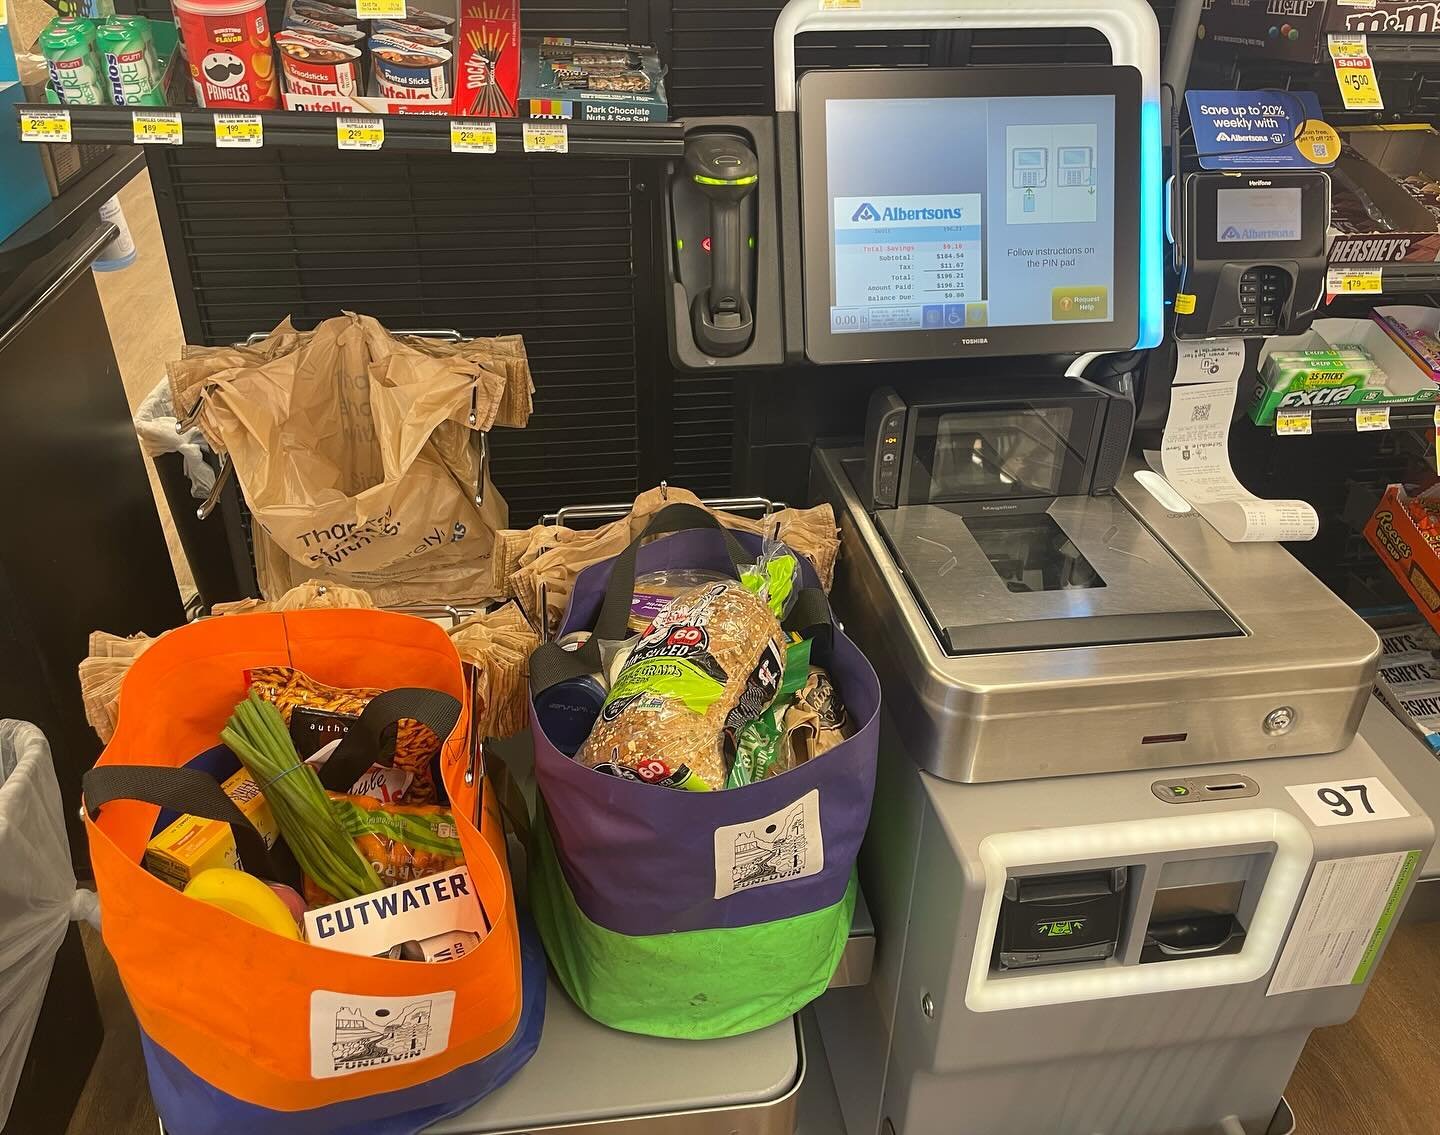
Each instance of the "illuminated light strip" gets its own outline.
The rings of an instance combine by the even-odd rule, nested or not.
[[[696,184],[727,186],[731,185],[740,186],[758,183],[758,175],[751,175],[734,179],[715,178],[697,174],[692,177]]]
[[[1146,100],[1141,108],[1140,232],[1137,349],[1153,348],[1162,342],[1164,317],[1164,280],[1163,261],[1165,244],[1163,226],[1164,180],[1162,170],[1162,143],[1159,102]]]
[[[975,1013],[1246,983],[1264,977],[1274,963],[1315,853],[1309,831],[1293,814],[1266,808],[1207,815],[1173,817],[987,835],[978,848],[985,875],[985,889],[965,1003]],[[1064,973],[1061,966],[993,975],[990,969],[1005,881],[1011,868],[1039,866],[1060,870],[1103,869],[1092,865],[1096,860],[1125,859],[1158,853],[1217,852],[1223,854],[1240,845],[1273,843],[1276,849],[1241,950],[1232,955],[1173,959],[1158,964],[1108,965]]]

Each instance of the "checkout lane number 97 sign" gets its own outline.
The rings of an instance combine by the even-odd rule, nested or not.
[[[1407,817],[1411,815],[1384,783],[1374,776],[1285,787],[1315,826],[1323,826]]]

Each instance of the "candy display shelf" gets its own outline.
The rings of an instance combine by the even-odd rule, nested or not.
[[[77,105],[21,104],[16,108],[21,137],[30,142],[83,142],[247,148],[276,146],[414,152],[577,154],[591,156],[672,157],[683,152],[683,125],[677,122],[622,124],[565,123],[545,121],[495,120],[492,133],[486,120],[423,114],[401,115],[272,110],[249,114],[192,107],[129,107]]]
[[[1412,403],[1377,405],[1326,406],[1280,410],[1268,428],[1278,436],[1286,437],[1325,433],[1407,430],[1414,431],[1434,428],[1436,421],[1436,403]]]
[[[1329,272],[1338,279],[1327,281],[1327,289],[1336,286],[1330,304],[1353,299],[1374,302],[1386,296],[1416,295],[1440,292],[1440,262],[1407,261],[1392,263],[1355,263],[1333,264]]]

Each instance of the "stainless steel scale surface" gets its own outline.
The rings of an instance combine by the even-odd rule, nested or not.
[[[944,504],[911,505],[879,512],[879,525],[948,655],[1240,635],[1244,632],[1116,498],[1108,496],[1055,497],[1043,511],[970,516]]]
[[[1379,642],[1373,632],[1278,544],[1231,545],[1196,513],[1171,513],[1135,480],[1133,462],[1108,498],[1058,498],[1045,513],[1108,584],[1105,588],[1010,592],[959,516],[944,512],[942,537],[935,539],[937,506],[903,506],[875,517],[864,508],[851,476],[857,449],[816,447],[812,471],[811,497],[834,505],[846,552],[833,597],[874,665],[908,752],[924,769],[949,780],[979,782],[1336,751],[1353,736],[1370,689]],[[949,643],[964,642],[972,650],[1002,632],[1006,621],[1038,623],[1057,647],[956,654]],[[1132,634],[1087,631],[1091,613],[1119,620]],[[1144,623],[1160,616],[1178,617],[1162,640],[1152,641]]]

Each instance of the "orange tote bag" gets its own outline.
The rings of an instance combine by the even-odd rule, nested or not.
[[[88,782],[86,827],[102,914],[103,934],[140,1024],[153,1095],[172,1135],[359,1131],[406,1135],[470,1105],[511,1076],[535,1050],[543,1016],[544,964],[517,915],[498,803],[486,776],[465,785],[470,709],[459,657],[445,632],[424,619],[384,611],[343,609],[227,616],[197,622],[162,637],[137,660],[122,686],[118,726]],[[330,686],[387,688],[420,687],[458,698],[461,712],[437,759],[477,897],[491,920],[492,930],[472,952],[454,961],[430,964],[344,954],[283,938],[217,908],[186,897],[140,866],[163,803],[186,807],[176,799],[128,799],[127,783],[156,781],[149,768],[180,769],[220,746],[219,732],[246,693],[246,670],[274,664],[293,667]],[[380,1029],[385,1022],[408,1028],[405,1044],[368,1060],[340,1059],[337,1037],[349,1029]],[[190,769],[158,777],[163,784],[205,774]]]

